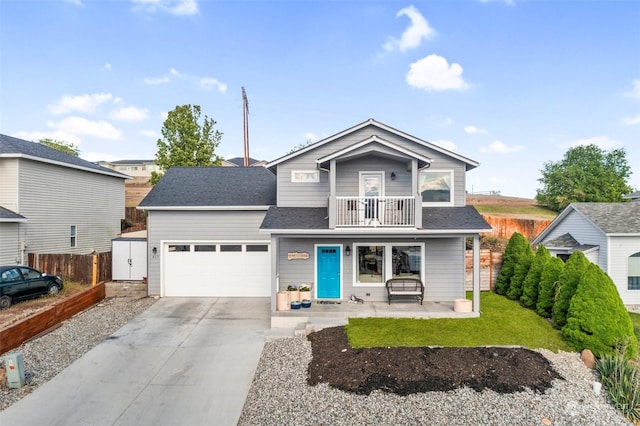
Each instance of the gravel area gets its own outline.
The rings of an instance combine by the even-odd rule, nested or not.
[[[599,396],[593,393],[592,384],[596,379],[595,374],[583,364],[576,353],[540,351],[566,380],[555,380],[553,387],[543,394],[530,391],[502,394],[487,390],[479,392],[466,388],[448,392],[428,392],[404,396],[376,391],[367,396],[358,395],[334,389],[325,384],[310,387],[306,381],[307,366],[312,357],[310,343],[303,335],[292,338],[274,340],[266,343],[238,425],[318,425],[322,424],[341,425],[379,425],[384,424],[425,425],[626,425],[631,424],[608,403],[603,391]]]
[[[105,299],[100,303],[62,323],[60,327],[43,336],[25,343],[9,352],[21,352],[24,358],[25,376],[26,385],[19,389],[10,389],[4,386],[0,386],[0,411],[16,402],[56,375],[99,343],[112,334],[133,318],[148,308],[156,301],[152,298],[144,298],[138,299],[123,297]],[[0,362],[3,368],[3,357]]]

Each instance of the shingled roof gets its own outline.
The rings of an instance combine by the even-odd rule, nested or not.
[[[32,142],[9,136],[0,134],[0,158],[21,158],[53,164],[87,171],[127,179],[131,177],[117,172],[111,169],[103,167],[91,162],[75,156],[67,154],[47,146],[40,143]]]
[[[635,202],[613,203],[597,203],[576,203],[572,204],[567,208],[572,208],[579,212],[592,222],[606,234],[640,234],[640,203]]]
[[[491,227],[472,205],[463,207],[441,207],[423,208],[422,231],[487,231],[491,231]],[[272,207],[267,213],[260,229],[293,230],[329,230],[329,224],[327,213],[327,208]],[[398,227],[393,229],[397,231]]]
[[[26,222],[26,218],[23,216],[10,210],[0,206],[0,222]]]
[[[276,176],[264,167],[174,167],[169,169],[162,178],[142,201],[138,207],[152,210],[173,207],[197,207],[262,206],[266,207],[276,204]]]

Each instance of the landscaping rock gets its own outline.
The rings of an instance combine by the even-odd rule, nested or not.
[[[581,359],[582,361],[588,368],[593,369],[595,368],[596,360],[594,355],[591,350],[587,349],[584,349],[581,353]]]

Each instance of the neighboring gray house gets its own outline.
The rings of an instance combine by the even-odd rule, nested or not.
[[[74,156],[69,155],[43,145],[0,134],[0,264],[27,264],[27,253],[87,254],[94,250],[98,252],[107,252],[111,250],[111,240],[118,235],[124,215],[124,182],[127,176]]]
[[[479,314],[479,234],[492,231],[490,227],[473,207],[466,206],[465,173],[478,166],[476,162],[373,120],[369,120],[259,167],[171,168],[138,207],[148,211],[149,295],[167,296],[271,296],[274,311],[276,294],[290,285],[311,284],[313,300],[346,301],[353,294],[367,301],[386,301],[385,280],[394,277],[418,277],[426,283],[425,301],[451,301],[465,296],[465,244],[468,237],[474,241],[474,311]]]
[[[590,261],[600,266],[613,280],[624,303],[628,305],[633,304],[640,304],[640,202],[622,202],[620,203],[572,203],[556,217],[541,234],[532,241],[534,245],[543,244],[552,254],[565,259],[575,251],[582,251]]]
[[[636,202],[640,201],[640,191],[638,191],[622,196],[622,198],[631,200],[632,201],[636,201]]]

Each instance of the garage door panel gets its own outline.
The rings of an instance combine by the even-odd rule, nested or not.
[[[191,251],[171,252],[165,249],[164,270],[164,296],[199,297],[268,297],[270,293],[270,251],[248,252],[244,251],[246,246],[244,243],[242,251],[220,251],[218,246],[217,251],[193,251],[193,246]]]

